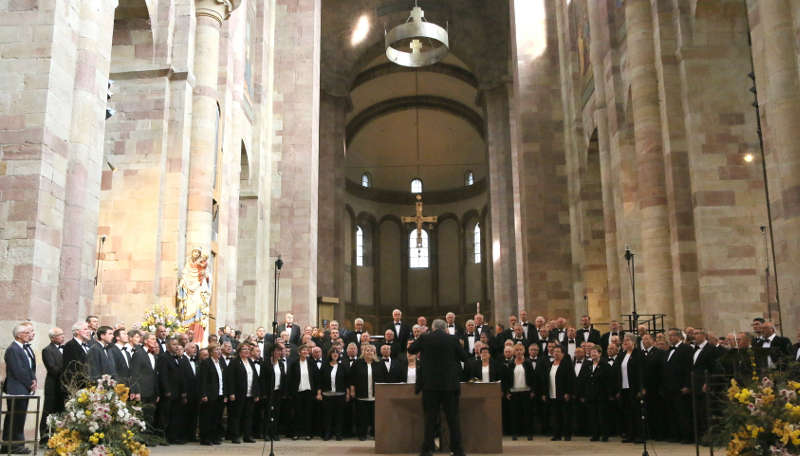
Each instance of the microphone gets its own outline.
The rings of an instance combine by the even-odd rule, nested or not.
[[[634,254],[631,250],[629,246],[626,245],[625,250],[624,259],[625,257],[626,261],[630,261]]]
[[[280,270],[282,267],[284,263],[281,258],[281,255],[278,255],[278,259],[275,261],[275,265],[278,270]]]

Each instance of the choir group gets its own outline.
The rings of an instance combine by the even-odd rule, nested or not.
[[[208,345],[200,349],[191,332],[168,338],[166,328],[159,325],[153,333],[101,325],[95,315],[73,325],[69,342],[60,328],[49,330],[50,343],[41,353],[47,372],[41,431],[43,441],[48,435],[46,415],[62,411],[68,392],[108,374],[131,387],[131,398],[142,403],[149,433],[161,436],[166,445],[198,441],[205,445],[250,442],[257,438],[324,439],[354,437],[364,440],[374,435],[374,384],[383,382],[419,384],[426,360],[407,352],[409,345],[429,330],[424,316],[410,326],[396,309],[382,335],[368,334],[363,319],[356,318],[351,329],[344,329],[334,320],[326,328],[300,327],[289,313],[274,335],[261,328],[246,338],[226,327],[208,336]],[[501,382],[503,429],[514,439],[543,434],[554,440],[570,440],[573,435],[588,435],[592,441],[608,441],[610,436],[620,436],[623,442],[639,442],[644,438],[688,443],[694,441],[694,419],[700,436],[708,426],[706,413],[692,411],[710,398],[713,378],[745,380],[770,369],[786,369],[800,358],[800,346],[776,334],[772,324],[756,317],[751,332],[734,333],[722,338],[701,329],[689,328],[652,332],[642,325],[629,333],[613,320],[604,334],[595,329],[588,315],[581,316],[579,327],[567,327],[566,318],[529,320],[523,310],[505,325],[488,326],[480,313],[459,326],[453,313],[446,314],[447,332],[459,341],[468,359],[462,363],[462,381]],[[14,327],[14,341],[6,352],[7,376],[6,391],[14,395],[36,391],[36,358],[29,344],[34,335],[32,324],[24,322]],[[21,440],[25,416],[17,413],[13,431],[4,425],[3,440]],[[17,403],[16,410],[26,409],[28,404]],[[11,449],[23,453],[28,450],[18,446]]]

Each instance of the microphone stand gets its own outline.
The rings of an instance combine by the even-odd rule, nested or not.
[[[274,272],[274,291],[273,314],[272,330],[273,344],[274,344],[277,338],[277,330],[278,324],[277,320],[278,310],[279,285],[280,271],[284,263],[283,263],[280,254],[274,263],[275,267]],[[275,407],[271,404],[272,400],[270,398],[269,410],[269,428],[266,432],[269,434],[270,448],[269,456],[274,456],[274,444],[273,431],[275,420]]]
[[[632,331],[638,332],[638,317],[635,288],[635,254],[626,246],[624,257],[627,263],[631,283],[632,297],[632,312],[633,324]],[[642,426],[642,439],[643,447],[642,456],[650,456],[647,447],[647,434],[646,405],[644,395],[639,399],[640,403],[640,415]],[[640,371],[640,378],[644,378],[643,377]]]

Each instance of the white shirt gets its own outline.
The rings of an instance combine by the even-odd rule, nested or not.
[[[577,347],[577,342],[575,341],[571,342],[568,342],[568,353],[572,359],[573,358],[574,358],[575,351]]]
[[[775,338],[776,334],[774,332],[773,334],[764,340],[762,344],[762,348],[767,349],[771,348],[771,343],[774,338]],[[769,369],[773,369],[777,367],[776,366],[772,359],[770,355],[768,353],[767,360],[767,366]]]
[[[29,357],[29,352],[25,349],[24,344],[18,341],[19,340],[14,340],[14,341],[23,351],[28,362],[30,368],[34,367],[33,366],[33,362],[30,356]],[[32,353],[32,348],[31,351]]]
[[[584,361],[586,360],[582,360],[580,361],[575,361],[574,365],[576,378],[578,376],[579,376]]]
[[[188,355],[184,354],[183,356],[186,358],[192,370],[194,375],[196,375],[196,368],[195,361],[192,361],[190,357]]]
[[[455,327],[453,324],[452,328],[450,325],[448,325],[447,330],[449,334],[454,335],[455,335]]]
[[[250,365],[249,361],[244,361],[243,364],[245,368],[247,376],[247,382],[246,397],[252,397],[253,372],[253,370]]]
[[[528,323],[526,322],[522,322],[524,323],[521,323],[523,330],[525,338],[528,338]]]
[[[473,332],[473,335],[468,336],[467,339],[468,345],[468,349],[469,353],[473,353],[474,351],[475,336]]]
[[[705,341],[696,349],[693,355],[693,364],[696,363],[701,351],[704,348],[707,343],[707,341]]]
[[[221,396],[224,394],[223,389],[223,375],[221,367],[218,360],[216,360],[212,358],[212,362],[216,370],[218,377],[218,382],[219,386],[218,395]]]
[[[482,366],[482,382],[486,383],[490,382],[490,367],[488,366]]]
[[[367,385],[368,389],[367,394],[367,399],[374,399],[373,382],[372,363],[367,363]]]
[[[299,385],[298,392],[301,392],[311,390],[310,382],[310,378],[308,366],[308,360],[298,361],[299,365],[300,375],[301,376]]]
[[[525,370],[522,364],[517,364],[513,371],[513,382],[512,391],[516,390],[518,391],[527,390],[528,388],[526,382],[525,374]]]
[[[584,341],[589,341],[590,335],[591,334],[590,332],[591,328],[587,329],[584,328],[582,331],[584,336]]]
[[[406,383],[409,384],[415,384],[416,382],[416,367],[408,367],[407,375],[407,379]]]
[[[674,345],[675,349],[673,350],[669,350],[669,352],[667,358],[667,362],[669,362],[671,358],[671,357],[677,350],[681,343],[681,341],[677,341],[679,342]]]
[[[254,360],[254,364],[257,375],[259,376],[261,375],[260,371],[261,365],[259,362],[255,362]]]
[[[622,385],[622,389],[630,389],[627,367],[630,358],[630,354],[626,351],[621,364]]]
[[[795,359],[796,361],[800,361],[800,349],[799,347],[795,355]]]
[[[273,370],[275,379],[275,383],[274,390],[278,390],[280,387],[281,378],[280,361],[279,361],[273,364]]]
[[[148,352],[148,357],[150,361],[151,367],[154,371],[156,367],[156,362],[155,355],[152,353]]]
[[[336,376],[338,368],[338,363],[336,366],[335,364],[331,370],[330,378],[331,376],[331,392],[336,392]]]
[[[556,399],[557,395],[557,386],[556,379],[558,366],[554,364],[551,367],[549,374],[549,385],[550,393],[549,395],[550,399]]]

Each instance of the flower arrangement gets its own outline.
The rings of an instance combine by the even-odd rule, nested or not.
[[[171,336],[183,331],[183,327],[177,314],[173,311],[168,310],[162,307],[153,307],[152,309],[145,313],[144,318],[140,326],[141,330],[154,333],[158,325],[164,325],[169,335]]]
[[[747,455],[784,456],[800,454],[800,402],[798,398],[800,391],[800,381],[786,381],[765,377],[748,387],[741,386],[733,379],[727,393],[728,401],[725,412],[720,435],[730,439],[727,443],[727,456]]]
[[[140,434],[147,427],[141,416],[141,407],[128,404],[129,389],[126,385],[115,382],[109,375],[105,375],[93,386],[79,390],[66,402],[64,413],[48,416],[48,425],[53,429],[59,429],[49,438],[46,455],[51,456],[73,456],[80,455],[99,456],[104,455],[135,456],[149,456],[149,450],[140,440]]]

